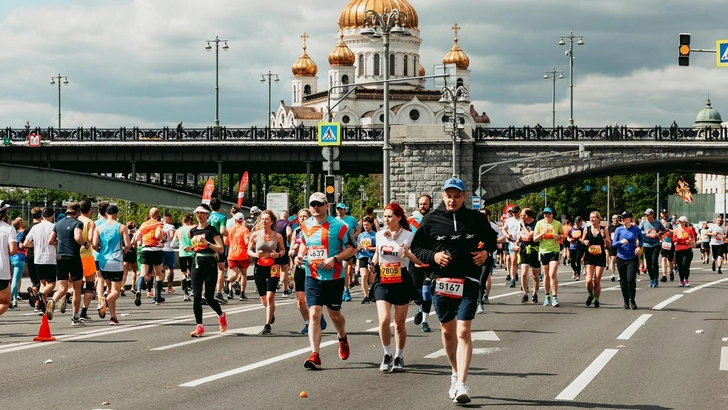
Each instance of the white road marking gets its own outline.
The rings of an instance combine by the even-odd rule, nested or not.
[[[574,400],[588,385],[617,353],[619,349],[605,349],[580,375],[555,398],[557,400]]]
[[[693,293],[704,288],[708,287],[724,282],[728,281],[728,277],[723,279],[711,282],[698,286],[692,288],[683,292],[683,293],[688,294]]]
[[[254,363],[241,367],[217,374],[209,376],[179,385],[181,387],[196,387],[206,383],[253,370],[262,367],[303,354],[311,352],[311,347],[306,347],[301,349]],[[320,348],[339,343],[335,340],[325,342],[321,343]]]
[[[683,297],[685,295],[679,294],[671,297],[658,304],[653,307],[653,310],[661,310],[668,305],[673,302]]]
[[[250,328],[241,328],[239,329],[228,329],[227,333],[215,332],[205,332],[206,336],[201,338],[195,338],[187,341],[159,347],[150,349],[152,351],[162,351],[193,344],[205,341],[212,340],[228,335],[240,333],[240,332]],[[257,326],[258,331],[262,330],[262,326]]]
[[[488,331],[484,331],[472,333],[471,338],[473,339],[471,340],[492,341],[500,341],[500,339],[494,331],[490,330]]]
[[[629,340],[636,332],[639,328],[643,326],[650,317],[652,317],[652,314],[643,314],[638,318],[617,337],[618,340]]]
[[[617,290],[622,288],[618,285],[617,286],[606,288],[601,290],[603,291],[612,290]]]
[[[473,348],[473,355],[480,354],[484,355],[502,351],[506,350],[503,348]],[[446,353],[444,349],[441,349],[424,357],[424,358],[429,359],[435,359],[441,357],[446,356]]]
[[[728,371],[728,347],[725,346],[721,348],[721,358],[720,363],[719,370],[724,371]]]
[[[379,326],[365,330],[368,332],[378,332],[379,330]],[[411,318],[406,319],[405,323],[414,321],[414,317],[409,317]],[[394,326],[394,322],[393,320],[390,324],[390,328]]]

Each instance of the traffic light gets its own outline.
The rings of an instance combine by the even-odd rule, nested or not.
[[[678,62],[679,66],[689,66],[690,47],[691,37],[691,33],[679,33],[679,45]]]
[[[335,176],[331,175],[327,175],[325,178],[325,189],[326,199],[329,204],[335,204]]]
[[[10,146],[12,143],[9,135],[5,134],[3,138],[3,144],[6,146]]]

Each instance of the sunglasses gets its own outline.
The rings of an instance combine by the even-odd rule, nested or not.
[[[315,207],[320,207],[326,205],[324,204],[326,203],[322,202],[315,201],[310,203],[310,206]]]

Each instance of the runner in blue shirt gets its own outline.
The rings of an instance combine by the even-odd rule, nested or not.
[[[356,242],[356,239],[360,233],[358,223],[354,217],[346,214],[347,207],[343,202],[336,205],[337,219],[343,221],[348,227],[349,234],[352,242]],[[343,264],[345,275],[345,286],[343,296],[343,301],[348,302],[352,300],[349,289],[357,284],[357,282],[354,277],[354,271],[355,258],[343,260]]]

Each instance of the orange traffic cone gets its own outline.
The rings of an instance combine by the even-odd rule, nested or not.
[[[40,342],[54,341],[57,339],[51,335],[48,319],[46,315],[43,315],[41,325],[39,331],[38,336],[33,339],[33,341]]]

